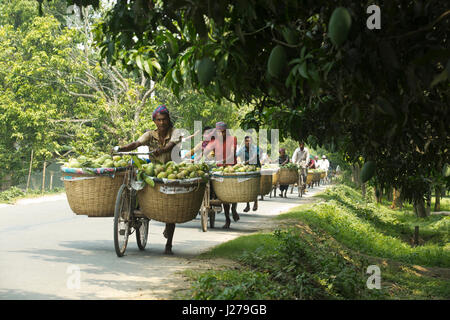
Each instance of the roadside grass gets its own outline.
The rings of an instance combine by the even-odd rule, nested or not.
[[[341,185],[324,192],[321,197],[327,201],[315,204],[308,208],[295,209],[285,214],[280,215],[276,219],[294,219],[304,221],[312,227],[324,230],[343,244],[349,248],[373,256],[392,259],[408,263],[417,264],[425,266],[450,267],[450,246],[448,240],[448,229],[450,225],[450,217],[446,216],[431,217],[425,221],[421,221],[414,216],[406,215],[372,203],[364,203],[359,193],[349,187]],[[428,242],[422,239],[422,245],[413,248],[408,240],[411,236],[416,223],[422,223],[422,234],[433,240]]]
[[[188,271],[184,274],[193,282],[184,299],[214,299],[370,299],[448,299],[450,295],[450,252],[448,242],[448,216],[433,216],[428,219],[420,220],[408,213],[391,210],[385,206],[365,202],[358,191],[340,184],[322,194],[320,202],[295,208],[277,217],[279,228],[275,232],[247,235],[222,244],[199,256],[200,259],[225,258],[237,262],[234,268],[196,272]],[[377,265],[381,271],[381,289],[368,289],[366,284],[370,275],[366,272],[369,265]],[[412,247],[409,242],[413,227],[419,223],[423,245]]]
[[[39,197],[45,195],[57,194],[63,192],[64,192],[64,188],[54,188],[51,190],[46,190],[43,192],[39,189],[33,190],[35,189],[30,189],[26,191],[16,187],[12,187],[4,191],[0,192],[0,203],[12,204],[16,202],[17,200],[25,198],[32,198]]]

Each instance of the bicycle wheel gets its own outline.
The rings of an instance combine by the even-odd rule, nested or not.
[[[136,230],[136,238],[138,247],[140,250],[144,250],[146,246],[148,237],[149,223],[149,219],[145,218],[141,218],[140,220],[139,218],[139,226]]]
[[[122,257],[126,250],[130,228],[131,199],[130,191],[124,183],[119,189],[116,200],[114,218],[114,244],[116,253],[118,257]]]

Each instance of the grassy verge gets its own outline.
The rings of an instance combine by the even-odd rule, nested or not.
[[[15,187],[11,187],[11,188],[2,192],[0,192],[0,203],[4,203],[11,204],[15,203],[16,201],[20,199],[27,198],[39,197],[45,195],[57,194],[58,193],[64,192],[64,188],[55,188],[51,190],[45,190],[43,193],[42,190],[31,190],[31,189],[26,192],[23,190],[19,188]]]
[[[196,299],[414,299],[448,299],[450,295],[450,252],[448,242],[449,217],[435,216],[420,221],[412,215],[391,210],[384,206],[364,202],[358,192],[346,186],[338,186],[321,195],[322,201],[313,205],[298,207],[278,217],[280,229],[272,233],[261,233],[241,237],[218,246],[199,257],[203,259],[226,258],[236,262],[236,268],[203,272],[186,272],[187,276],[192,280],[192,287],[185,298]],[[376,264],[381,270],[381,289],[369,289],[366,284],[369,278],[367,267]],[[416,223],[420,223],[423,245],[413,248],[409,243],[409,238]]]

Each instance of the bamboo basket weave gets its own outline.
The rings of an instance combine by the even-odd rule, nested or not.
[[[280,168],[279,173],[279,179],[278,181],[280,185],[286,185],[293,184],[297,183],[299,178],[298,174],[298,170],[296,169]]]
[[[206,182],[202,182],[199,180],[191,184],[181,184],[177,183],[165,184],[161,182],[155,182],[155,186],[151,187],[147,185],[141,190],[137,191],[137,196],[140,209],[145,216],[150,219],[166,223],[183,223],[194,219],[197,215],[202,203],[206,186]],[[164,187],[170,188],[175,187],[181,189],[185,193],[178,193],[170,194],[164,192]]]
[[[90,179],[76,180],[64,180],[64,185],[70,208],[76,215],[87,215],[90,217],[114,217],[116,197],[119,189],[123,182],[124,172],[120,172],[115,174],[114,178],[106,176],[94,176],[87,174],[79,174],[71,173],[70,175],[74,177],[85,177]]]
[[[320,173],[320,179],[324,179],[326,175],[326,172],[324,171]]]
[[[258,196],[260,192],[260,187],[261,175],[258,171],[258,173],[251,173],[244,175],[237,175],[213,176],[212,180],[212,184],[215,193],[218,198],[224,203],[252,202],[256,201]]]
[[[273,176],[271,175],[261,175],[260,186],[260,191],[259,195],[261,195],[263,196],[269,193],[272,189],[272,184]]]

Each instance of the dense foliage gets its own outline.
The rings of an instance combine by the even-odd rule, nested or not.
[[[96,40],[106,58],[130,69],[141,69],[157,79],[162,79],[177,94],[187,82],[214,99],[226,98],[238,104],[250,104],[255,107],[247,116],[244,126],[256,128],[264,124],[283,129],[283,133],[297,139],[308,139],[312,144],[325,145],[332,149],[339,149],[351,163],[372,159],[377,163],[377,181],[383,185],[393,185],[401,189],[405,199],[420,201],[429,188],[429,178],[441,175],[444,164],[450,162],[448,150],[449,143],[448,124],[450,120],[448,72],[450,66],[448,44],[449,13],[446,1],[393,1],[380,3],[382,28],[374,31],[366,27],[368,3],[349,1],[210,1],[200,2],[182,1],[149,1],[134,0],[125,2],[118,1],[97,28]],[[333,43],[329,37],[329,19],[338,6],[346,7],[351,17],[351,27],[345,40]],[[281,46],[283,53],[278,54],[278,66],[268,73],[268,66],[272,50]]]

